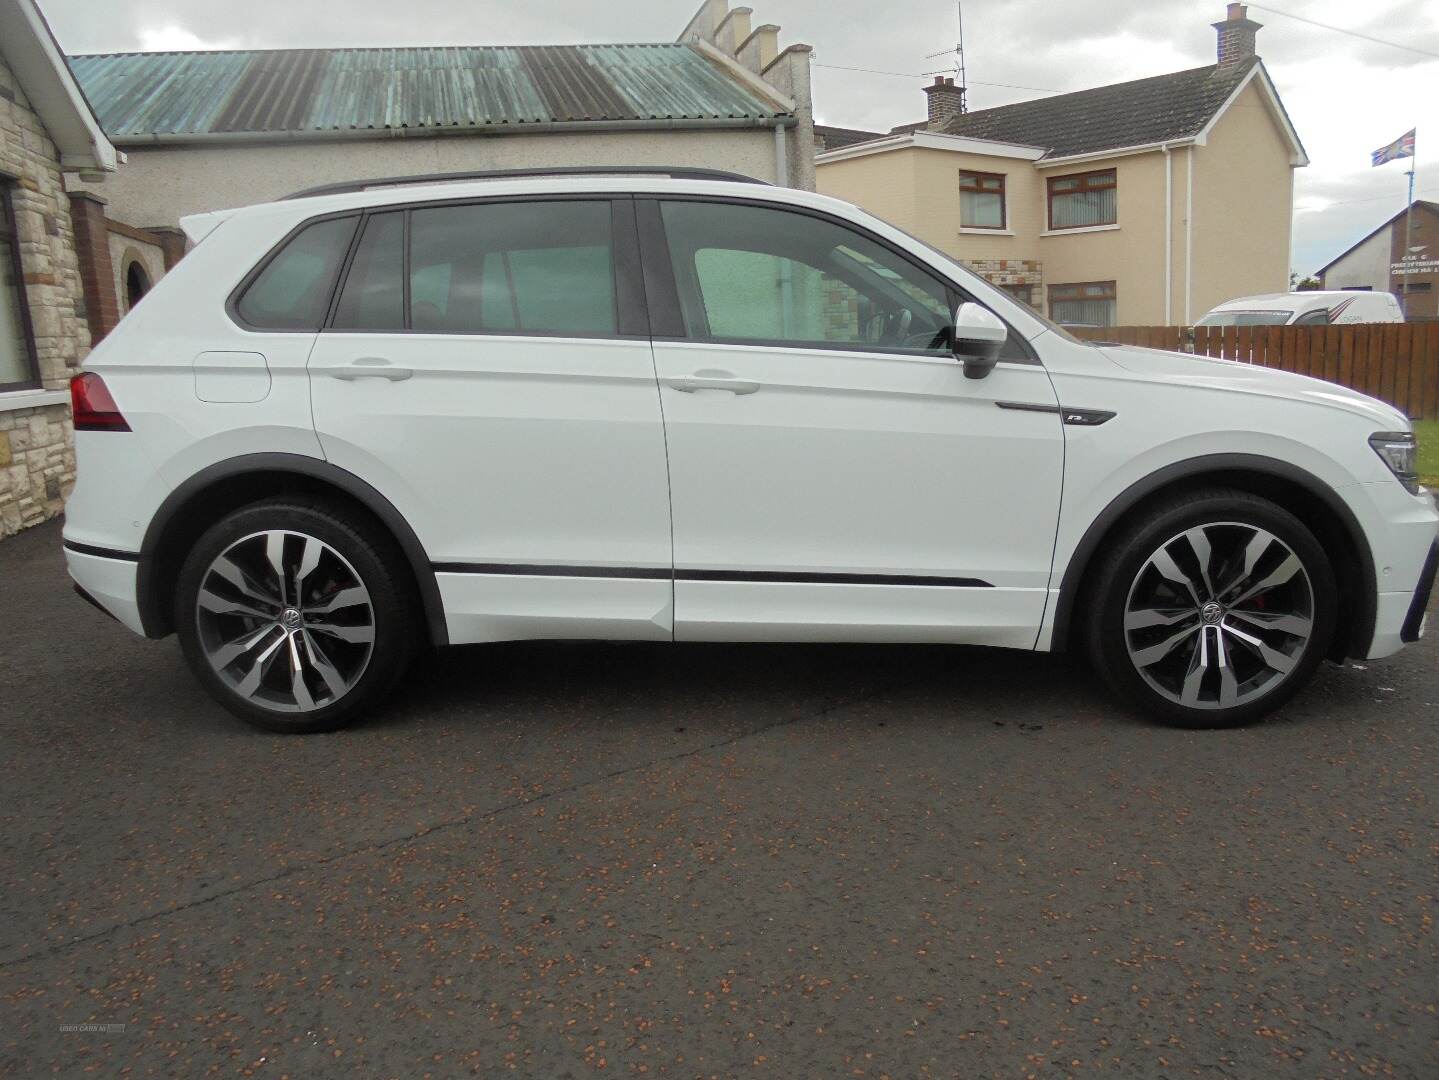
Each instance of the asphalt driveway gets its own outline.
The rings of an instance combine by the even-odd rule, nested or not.
[[[302,739],[254,734],[211,705],[183,668],[174,642],[141,642],[69,593],[54,524],[0,544],[0,1074],[453,1076],[458,1074],[731,1076],[1218,1077],[1439,1076],[1439,960],[1435,940],[1439,679],[1434,637],[1389,662],[1329,669],[1276,721],[1241,732],[1187,733],[1154,727],[1115,707],[1073,660],[982,650],[894,647],[512,645],[455,650],[425,662],[389,715],[355,731]]]

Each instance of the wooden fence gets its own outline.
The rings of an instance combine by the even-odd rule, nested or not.
[[[1181,351],[1191,343],[1195,354],[1226,358],[1299,373],[1338,383],[1389,402],[1414,419],[1439,420],[1439,323],[1398,323],[1303,327],[1191,327],[1139,326],[1073,329],[1073,333],[1082,339]]]

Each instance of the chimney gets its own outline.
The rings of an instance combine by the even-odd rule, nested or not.
[[[1229,3],[1225,20],[1212,24],[1218,33],[1217,51],[1218,63],[1222,65],[1242,62],[1256,55],[1256,33],[1263,25],[1247,18],[1247,5],[1240,3]]]
[[[965,87],[955,85],[955,79],[937,75],[934,85],[924,87],[928,100],[928,120],[927,127],[932,130],[943,131],[952,120],[963,114],[964,106]]]

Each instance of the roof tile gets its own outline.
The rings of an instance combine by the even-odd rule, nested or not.
[[[1240,63],[1204,67],[967,113],[952,120],[944,129],[945,133],[1046,148],[1054,157],[1104,151],[1191,137],[1199,133],[1259,61],[1256,56]]]

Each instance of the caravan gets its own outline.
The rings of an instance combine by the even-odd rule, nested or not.
[[[1361,323],[1396,323],[1404,321],[1404,314],[1396,297],[1392,293],[1352,290],[1313,291],[1257,295],[1234,299],[1218,305],[1197,321],[1196,326],[1217,327],[1354,324]]]

